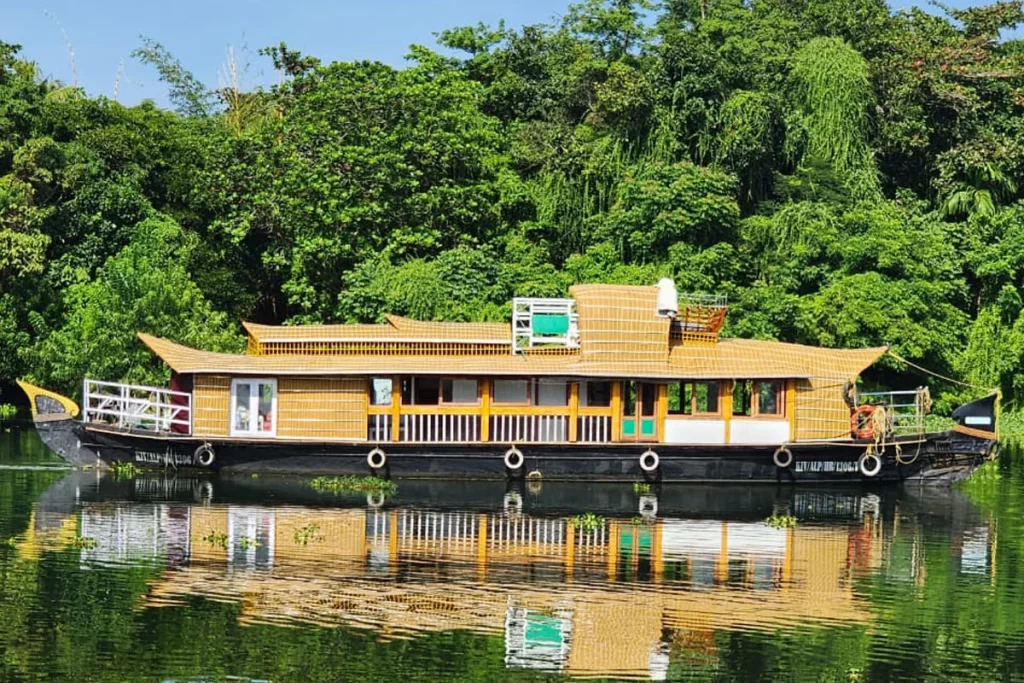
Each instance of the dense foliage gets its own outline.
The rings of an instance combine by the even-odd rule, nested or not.
[[[999,37],[1024,19],[1019,0],[973,8],[893,12],[880,0],[669,0],[656,8],[646,0],[585,0],[555,25],[457,28],[440,34],[438,50],[413,45],[405,69],[369,62],[324,64],[282,45],[262,51],[282,76],[270,90],[206,89],[164,47],[147,40],[136,55],[167,80],[176,112],[147,103],[129,108],[41,78],[13,44],[0,43],[0,385],[24,374],[60,389],[73,390],[82,375],[157,381],[163,370],[131,338],[138,329],[211,349],[238,349],[241,319],[269,322],[373,321],[387,311],[434,319],[503,319],[512,295],[555,295],[584,280],[649,284],[667,274],[685,289],[726,292],[731,300],[728,334],[839,346],[889,343],[899,355],[981,386],[1000,386],[1011,401],[1024,396],[1024,183],[1024,41]],[[889,375],[907,370],[890,358]]]

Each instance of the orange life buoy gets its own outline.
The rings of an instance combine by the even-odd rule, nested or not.
[[[866,404],[860,406],[851,413],[851,432],[854,438],[865,439],[870,439],[874,438],[872,419],[876,406]]]

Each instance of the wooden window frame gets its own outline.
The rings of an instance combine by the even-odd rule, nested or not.
[[[272,438],[277,436],[278,426],[278,415],[279,400],[278,383],[276,378],[265,378],[233,377],[230,384],[229,392],[229,436],[233,437],[266,438]],[[273,389],[273,397],[271,403],[271,431],[241,431],[236,429],[237,398],[236,387],[240,384],[258,385],[269,384]],[[258,407],[258,391],[256,399]]]
[[[488,384],[491,392],[491,404],[497,406],[523,406],[525,407],[532,406],[533,392],[532,394],[533,383],[532,378],[500,377],[492,378]],[[521,381],[526,383],[526,398],[525,402],[516,401],[512,402],[498,401],[496,398],[495,387],[497,381]]]
[[[699,380],[689,379],[687,380],[680,380],[669,383],[669,385],[674,384],[680,386],[680,403],[682,406],[683,388],[686,384],[692,384],[695,386],[699,384],[717,385],[717,403],[718,409],[714,412],[698,412],[696,408],[697,404],[697,391],[692,391],[690,399],[690,413],[685,413],[681,412],[677,413],[668,412],[667,405],[667,394],[666,397],[666,417],[670,419],[724,419],[723,404],[725,382],[718,380]]]
[[[749,398],[750,415],[732,413],[732,419],[788,420],[786,401],[788,388],[786,379],[767,379],[734,380],[737,383],[751,381],[751,392]],[[775,397],[780,411],[776,413],[761,413],[758,399],[759,393],[757,386],[762,383],[775,383],[780,385]],[[735,388],[732,394],[735,402]]]
[[[481,390],[482,392],[482,380],[475,377],[446,376],[439,379],[439,385],[438,406],[480,406],[482,402]],[[453,401],[449,402],[444,400],[444,382],[449,381],[454,381],[456,380],[468,380],[476,382],[476,399],[471,402],[459,402]]]
[[[422,407],[438,406],[442,405],[441,400],[441,385],[442,377],[434,375],[405,375],[401,378],[408,381],[410,392],[409,401],[404,401],[404,397],[400,392],[401,401],[401,405],[409,407],[417,406]],[[420,379],[434,379],[436,378],[438,382],[438,398],[437,403],[418,403],[416,400],[416,382]],[[402,391],[401,382],[399,386],[401,393]]]
[[[396,400],[394,389],[394,381],[392,376],[372,376],[367,378],[367,399],[369,408],[374,409],[390,408]],[[374,380],[387,380],[391,385],[390,403],[374,403]],[[401,386],[399,384],[399,394],[401,390]]]
[[[536,377],[528,380],[528,405],[544,408],[567,408],[570,402],[571,394],[570,380],[566,379],[554,378]],[[535,402],[539,396],[539,384],[546,380],[556,380],[565,385],[565,404],[542,406]]]
[[[589,402],[589,394],[587,397],[587,406],[580,405],[580,409],[591,409],[589,408],[610,410],[612,406],[612,396],[614,392],[612,386],[617,382],[614,380],[595,380],[585,379],[575,382],[580,386],[579,395],[582,398],[589,390],[591,384],[608,384],[608,403],[604,405],[594,405]]]

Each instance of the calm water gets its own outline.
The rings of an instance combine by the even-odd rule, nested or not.
[[[90,472],[61,472],[30,430],[0,433],[0,680],[105,681],[537,681],[579,678],[752,681],[1024,680],[1024,467],[1004,459],[1002,478],[969,497],[957,491],[905,490],[668,487],[644,499],[629,486],[542,485],[507,491],[503,484],[443,485],[402,482],[397,495],[384,501],[314,492],[300,479],[149,476],[119,481]],[[763,523],[772,514],[796,516],[796,527],[775,529]]]

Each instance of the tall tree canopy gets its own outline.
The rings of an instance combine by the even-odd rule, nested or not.
[[[985,385],[999,385],[1012,401],[1024,397],[1024,202],[1024,42],[1006,36],[1024,17],[1020,0],[962,9],[893,11],[880,0],[667,0],[585,0],[550,25],[457,27],[439,34],[437,50],[415,44],[403,69],[372,62],[324,63],[282,44],[261,51],[281,77],[271,89],[209,88],[186,70],[169,47],[145,39],[135,55],[166,81],[175,112],[145,102],[130,108],[41,77],[13,43],[0,43],[0,392],[19,374],[71,391],[83,375],[159,379],[162,368],[133,342],[133,332],[147,331],[208,348],[237,349],[241,319],[278,323],[378,320],[387,311],[434,319],[504,319],[512,295],[559,295],[577,281],[648,283],[669,275],[685,288],[729,294],[728,334],[828,345],[889,344],[902,356]],[[908,370],[894,361],[879,380]]]

